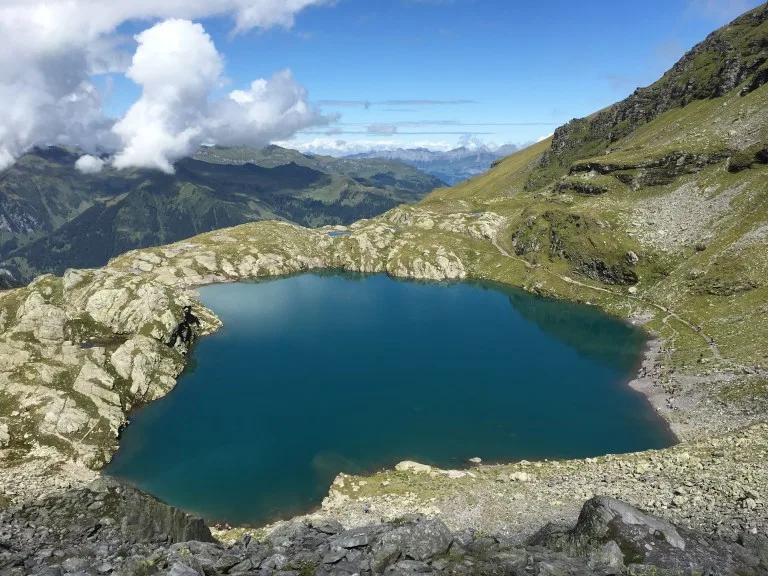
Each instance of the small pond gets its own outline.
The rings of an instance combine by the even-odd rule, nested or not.
[[[224,329],[198,342],[189,367],[171,394],[137,411],[122,438],[121,447],[107,471],[141,487],[172,504],[214,520],[258,524],[318,507],[336,473],[364,473],[409,459],[444,467],[463,467],[468,458],[481,457],[484,461],[583,457],[665,447],[673,441],[667,427],[644,399],[625,385],[638,367],[646,341],[643,332],[587,306],[539,298],[513,288],[467,283],[422,283],[397,281],[384,276],[310,274],[259,282],[209,286],[200,289],[201,300],[222,318]]]

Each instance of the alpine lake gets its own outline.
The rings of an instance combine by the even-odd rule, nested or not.
[[[464,468],[469,458],[480,457],[484,462],[588,457],[666,447],[675,441],[667,426],[643,397],[626,386],[639,366],[647,340],[643,332],[592,307],[537,297],[513,288],[493,284],[404,282],[383,276],[318,273],[246,283],[213,285],[199,288],[200,300],[223,320],[224,329],[197,342],[188,367],[171,394],[136,411],[106,472],[136,485],[163,500],[212,521],[257,525],[317,508],[338,472],[359,473],[390,467],[404,459],[448,468]]]

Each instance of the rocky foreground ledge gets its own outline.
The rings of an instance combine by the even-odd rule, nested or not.
[[[214,540],[204,523],[133,488],[102,479],[87,487],[0,511],[0,574],[11,576],[30,574],[50,576],[119,574],[125,576],[163,575],[180,576],[252,575],[275,576],[407,574],[494,575],[624,574],[641,575],[768,575],[768,536],[743,534],[733,542],[682,529],[610,497],[595,497],[584,503],[575,526],[548,524],[521,545],[506,538],[469,530],[452,532],[442,521],[412,514],[387,523],[372,524],[348,530],[336,521],[317,516],[284,524],[267,535],[243,532],[236,541],[226,544]]]
[[[338,475],[322,505],[322,512],[348,526],[364,525],[370,521],[370,514],[389,521],[412,512],[441,518],[453,530],[471,528],[521,541],[538,529],[542,522],[571,522],[576,519],[584,501],[598,494],[613,497],[649,511],[685,528],[724,538],[733,538],[743,531],[768,536],[768,424],[759,424],[733,433],[681,444],[668,449],[584,459],[474,466],[465,470],[442,470],[414,462],[402,462],[393,469],[366,476]]]

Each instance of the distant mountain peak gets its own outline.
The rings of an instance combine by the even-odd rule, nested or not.
[[[399,148],[354,154],[346,157],[351,159],[370,158],[378,158],[401,161],[444,181],[452,185],[482,173],[490,169],[495,161],[517,151],[519,146],[508,144],[495,149],[482,145],[465,145],[446,151],[428,149],[424,147],[406,148]]]

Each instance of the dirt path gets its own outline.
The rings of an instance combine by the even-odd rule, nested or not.
[[[701,330],[690,322],[686,320],[672,310],[652,301],[639,296],[631,295],[601,287],[595,286],[575,280],[567,276],[564,276],[542,267],[542,271],[567,283],[579,286],[585,288],[640,302],[664,312],[667,316],[663,319],[663,323],[668,326],[670,317],[700,336],[706,342],[712,353],[714,359],[721,360],[723,359],[718,347],[714,340]],[[522,263],[529,269],[538,268],[527,261],[521,258],[512,255],[499,244],[497,238],[493,238],[492,243],[503,256]]]

